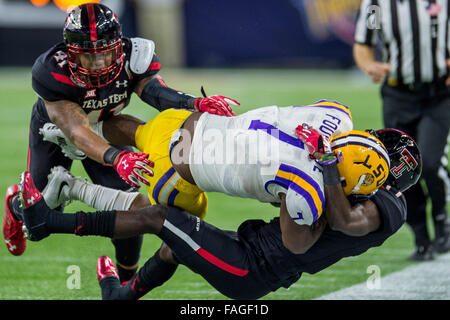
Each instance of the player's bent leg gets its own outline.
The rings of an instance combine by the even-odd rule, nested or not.
[[[119,203],[109,202],[110,208],[103,207],[102,210],[128,210],[131,203],[138,194],[137,189],[129,186],[117,173],[112,167],[104,166],[90,159],[85,159],[82,164],[89,176],[95,184],[107,187],[107,188],[116,189],[116,191],[102,189],[100,186],[94,186],[99,190],[97,194],[101,196],[92,198],[93,202],[104,202],[94,206],[104,205],[107,199],[115,199],[123,203],[124,207],[117,207]],[[137,269],[137,264],[139,260],[139,256],[142,243],[142,236],[136,236],[131,239],[114,239],[113,242],[116,254],[116,265],[121,281],[128,281],[135,273]],[[132,147],[115,146],[122,150],[132,151]],[[86,194],[88,198],[92,194],[88,192]],[[111,195],[117,195],[117,197],[111,197]],[[118,199],[122,197],[124,201]]]
[[[118,211],[116,215],[114,231],[114,238],[120,239],[148,233],[153,234],[157,234],[161,231],[168,209],[167,207],[160,205],[154,205],[148,207],[135,210],[125,211]]]
[[[151,205],[148,197],[138,192],[128,192],[110,188],[95,184],[90,183],[85,179],[72,176],[69,171],[63,167],[58,166],[51,169],[51,173],[48,177],[48,182],[42,193],[48,206],[52,209],[69,201],[78,200],[98,210],[121,210],[125,211],[131,209],[135,209]]]
[[[167,207],[157,205],[136,210],[126,211],[117,211],[79,212],[72,214],[62,214],[58,211],[50,209],[46,204],[41,194],[34,185],[33,180],[30,173],[27,171],[23,173],[21,182],[19,187],[21,196],[24,204],[24,222],[29,233],[29,240],[38,241],[54,233],[74,234],[80,236],[95,235],[113,238],[126,238],[136,236],[147,233],[159,233],[161,229],[166,215]]]
[[[27,229],[29,239],[33,241],[38,241],[43,239],[54,233],[74,234],[79,236],[92,235],[96,235],[108,237],[113,237],[115,219],[116,215],[116,211],[103,211],[90,213],[80,212],[73,214],[61,214],[59,211],[51,209],[47,206],[42,195],[36,187],[31,176],[30,172],[27,171],[22,174],[21,182],[19,185],[19,192],[23,205],[23,221]]]
[[[28,170],[32,173],[35,178],[35,182],[38,188],[43,188],[47,180],[47,176],[50,168],[57,164],[62,164],[69,167],[71,163],[70,159],[64,157],[57,146],[55,144],[43,141],[39,134],[40,122],[34,108],[33,107],[32,119],[30,125],[29,149],[28,158]],[[3,236],[9,252],[15,255],[20,255],[26,250],[26,240],[22,231],[23,211],[20,204],[18,185],[13,185],[6,191],[5,200],[3,226]]]
[[[133,277],[138,269],[139,265],[140,252],[142,247],[143,239],[143,235],[138,235],[129,238],[123,239],[111,239],[115,249],[116,264],[119,277],[121,283],[128,281]]]
[[[174,207],[168,209],[162,230],[157,234],[170,248],[176,260],[201,276],[218,291],[229,298],[238,299],[258,299],[271,291],[259,274],[252,269],[253,254],[249,252],[249,248],[239,239],[236,232],[221,230],[186,212]]]

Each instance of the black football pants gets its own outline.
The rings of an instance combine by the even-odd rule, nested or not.
[[[162,229],[158,235],[171,249],[177,261],[186,266],[194,272],[199,274],[217,290],[226,296],[233,299],[257,299],[271,292],[266,282],[272,277],[265,272],[264,261],[257,256],[238,236],[236,232],[219,229],[199,218],[177,208],[170,206]]]
[[[386,128],[394,128],[404,131],[416,140],[422,155],[423,164],[422,177],[425,183],[427,191],[426,193],[420,182],[405,192],[408,208],[407,222],[413,229],[417,246],[430,244],[430,239],[426,225],[426,211],[427,199],[431,200],[431,209],[436,231],[446,218],[446,192],[445,181],[446,177],[442,159],[448,156],[443,153],[446,146],[450,123],[450,87],[426,86],[412,90],[384,85],[382,89],[384,123]]]

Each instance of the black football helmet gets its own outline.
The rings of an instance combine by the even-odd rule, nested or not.
[[[79,6],[74,9],[68,14],[63,31],[63,36],[67,49],[69,68],[73,76],[79,81],[90,87],[102,87],[112,82],[119,74],[123,66],[123,52],[121,24],[113,11],[104,5],[95,3],[88,3]]]
[[[385,184],[390,185],[402,192],[405,191],[413,185],[417,183],[421,175],[422,169],[422,159],[420,151],[414,140],[407,134],[399,130],[390,128],[376,130],[368,130],[368,132],[374,135],[383,143],[387,150],[390,160],[390,173],[385,183]]]

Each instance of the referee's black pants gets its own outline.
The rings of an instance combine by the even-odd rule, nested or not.
[[[432,84],[418,86],[411,88],[404,86],[392,87],[386,84],[382,88],[384,126],[404,131],[415,139],[422,154],[423,166],[422,177],[426,185],[427,193],[420,182],[405,192],[408,208],[407,222],[413,230],[415,235],[416,246],[429,245],[430,239],[426,225],[426,211],[427,199],[431,200],[431,210],[435,229],[436,237],[443,236],[445,220],[447,216],[446,209],[446,190],[444,172],[442,161],[443,157],[448,157],[444,153],[449,132],[450,118],[450,87],[446,87],[444,83]]]

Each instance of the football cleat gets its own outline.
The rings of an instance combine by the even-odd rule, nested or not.
[[[42,199],[42,195],[36,187],[33,182],[32,177],[30,172],[27,171],[22,173],[20,182],[19,187],[20,197],[22,204],[22,208],[26,209],[34,205]]]
[[[38,241],[50,235],[50,233],[47,228],[46,221],[48,215],[50,211],[44,200],[42,195],[35,186],[30,173],[27,171],[21,174],[21,181],[19,185],[19,193],[22,205],[24,222],[27,232],[27,239],[34,241]]]
[[[408,258],[411,261],[427,261],[434,260],[435,258],[435,254],[433,246],[431,244],[427,245],[417,246],[415,250],[412,255]]]
[[[46,203],[50,209],[54,209],[62,205],[64,206],[68,202],[70,202],[69,194],[69,190],[73,187],[75,177],[72,176],[68,170],[61,166],[57,166],[53,168],[52,167],[51,172],[48,176],[48,182],[42,193]]]
[[[23,230],[23,222],[16,219],[10,209],[10,204],[14,196],[19,193],[19,186],[16,184],[9,187],[6,192],[4,206],[3,229],[3,235],[5,243],[9,252],[16,256],[22,255],[26,248],[27,244]]]
[[[444,235],[436,238],[433,243],[433,247],[434,247],[436,252],[439,253],[445,253],[449,251],[450,251],[450,236],[448,233]]]
[[[82,160],[86,158],[86,154],[77,148],[64,134],[55,124],[49,122],[44,124],[42,128],[39,129],[39,133],[43,136],[43,140],[51,142],[59,146],[64,155],[69,158],[73,160]]]
[[[97,278],[99,282],[102,280],[107,277],[115,277],[119,282],[119,277],[116,269],[113,262],[112,261],[108,256],[102,256],[98,259],[97,264]]]

